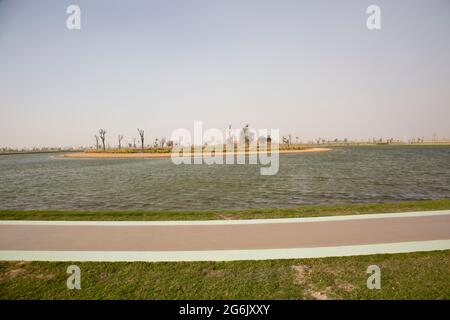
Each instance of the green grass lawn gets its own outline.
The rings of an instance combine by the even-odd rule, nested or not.
[[[450,299],[450,250],[433,252],[312,259],[222,262],[131,263],[45,262],[0,262],[0,299]],[[77,264],[81,270],[81,290],[68,290],[66,286],[67,275],[66,270],[70,264]],[[381,270],[381,290],[370,290],[365,286],[368,276],[366,272],[368,265],[378,265]]]
[[[443,210],[450,209],[450,199],[444,199],[440,200],[428,200],[409,202],[383,203],[377,204],[364,204],[321,206],[312,205],[294,208],[272,209],[238,210],[226,210],[220,211],[216,210],[202,211],[94,211],[16,211],[0,210],[0,220],[107,220],[116,221],[125,220],[148,221],[175,220],[206,220],[229,219],[283,218],[329,216],[340,215],[401,212],[416,211]]]
[[[161,263],[135,262],[131,263],[85,262],[0,262],[0,299],[450,299],[450,250],[442,251],[401,254],[311,259],[220,262],[169,262]],[[184,220],[306,217],[323,216],[450,209],[450,199],[441,200],[374,204],[365,204],[333,206],[306,206],[297,208],[223,211],[166,212],[161,211],[119,212],[97,211],[0,211],[0,219],[65,220]],[[81,267],[82,290],[68,290],[66,286],[66,269],[71,263]],[[381,290],[369,290],[366,286],[366,268],[373,263],[381,268]]]

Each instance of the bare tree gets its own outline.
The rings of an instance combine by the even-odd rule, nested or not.
[[[161,139],[160,137],[160,143],[162,148],[164,148],[164,144],[165,146],[167,139],[166,141],[166,137],[162,137]]]
[[[289,148],[290,148],[291,140],[290,134],[288,137],[283,136],[282,139],[284,145],[285,143],[288,147]]]
[[[246,124],[242,129],[241,135],[241,139],[244,140],[245,145],[247,146],[253,141],[254,137],[254,132],[251,131],[249,125],[250,124]]]
[[[123,135],[118,135],[118,148],[121,149],[121,143],[123,139]]]
[[[140,128],[137,129],[140,137],[141,143],[141,148],[143,152],[144,149],[144,130],[142,129],[138,129]]]
[[[105,150],[105,142],[106,130],[104,129],[100,129],[99,132],[100,138],[102,142],[103,150],[104,152]]]
[[[98,151],[99,147],[99,136],[95,135],[96,144],[96,148]]]
[[[226,136],[226,142],[227,144],[231,145],[233,144],[235,140],[232,128],[232,125],[230,124],[227,131]]]

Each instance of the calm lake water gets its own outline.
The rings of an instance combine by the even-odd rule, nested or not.
[[[0,157],[0,209],[14,209],[23,210],[40,209],[69,210],[73,209],[106,210],[135,210],[168,209],[177,210],[293,207],[308,204],[336,204],[382,202],[427,199],[450,198],[450,147],[362,147],[358,148],[339,148],[331,152],[282,155],[280,159],[280,170],[276,176],[261,176],[258,165],[173,165],[170,159],[60,159],[58,154],[10,155]]]

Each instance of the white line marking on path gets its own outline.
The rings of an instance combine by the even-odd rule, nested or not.
[[[424,251],[446,250],[450,248],[450,240],[435,240],[431,241],[424,241],[380,244],[345,246],[310,248],[268,249],[240,250],[189,251],[73,251],[0,251],[0,260],[5,261],[82,261],[105,262],[118,262],[123,261],[130,262],[137,261],[152,262],[197,261],[224,261],[247,260],[289,259],[330,257],[364,255],[402,253]]]
[[[188,225],[233,225],[256,224],[292,223],[316,222],[335,221],[358,220],[375,219],[396,218],[419,217],[450,215],[450,210],[440,210],[436,211],[422,211],[414,212],[392,213],[370,214],[352,215],[332,216],[316,217],[294,218],[255,219],[227,220],[171,221],[66,221],[22,220],[0,220],[0,225],[31,225],[66,226],[146,226],[155,226]]]

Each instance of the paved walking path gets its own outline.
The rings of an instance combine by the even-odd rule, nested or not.
[[[298,258],[420,251],[450,249],[450,210],[440,211],[388,214],[380,214],[311,218],[248,220],[140,222],[124,221],[111,222],[93,221],[0,221],[0,260],[110,261],[176,261],[265,259]]]

